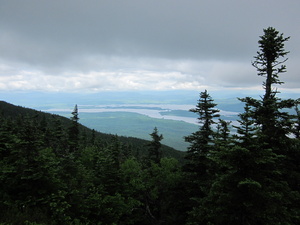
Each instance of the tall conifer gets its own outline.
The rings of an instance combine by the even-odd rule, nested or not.
[[[198,115],[198,121],[200,125],[199,130],[186,137],[185,136],[185,141],[190,143],[187,153],[186,158],[187,161],[184,167],[186,174],[185,178],[187,187],[189,192],[188,194],[191,201],[189,204],[193,207],[199,207],[202,198],[206,196],[209,190],[213,177],[210,172],[211,166],[212,161],[208,157],[213,148],[214,140],[216,133],[213,128],[213,126],[216,122],[213,120],[219,117],[218,110],[215,108],[217,104],[214,103],[214,101],[208,93],[206,89],[205,91],[200,93],[200,97],[196,106],[196,108],[190,110]]]
[[[155,127],[153,131],[150,135],[152,137],[152,141],[149,143],[148,148],[149,146],[148,153],[149,159],[156,163],[159,163],[162,156],[161,147],[161,140],[163,139],[163,135],[161,133],[159,136],[157,127]]]
[[[70,126],[69,131],[70,150],[72,152],[76,152],[74,151],[78,150],[79,138],[79,131],[78,122],[79,120],[78,113],[79,115],[78,110],[77,104],[76,104],[73,111],[72,110],[72,115],[74,115],[70,118],[72,122],[71,128]]]

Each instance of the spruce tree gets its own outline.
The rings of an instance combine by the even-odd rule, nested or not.
[[[259,128],[256,124],[254,119],[253,118],[253,110],[256,110],[252,107],[251,107],[249,101],[253,105],[254,103],[258,101],[249,97],[245,97],[247,98],[239,98],[239,100],[245,103],[244,112],[239,114],[240,119],[236,121],[240,122],[239,123],[239,126],[233,126],[237,131],[237,135],[235,135],[236,144],[241,146],[242,147],[246,147],[250,145],[252,143]]]
[[[217,125],[216,137],[215,144],[219,145],[220,146],[225,146],[229,145],[231,141],[230,128],[231,121],[226,121],[222,119],[219,119],[219,123]]]
[[[214,146],[214,138],[216,134],[213,128],[213,126],[216,122],[213,120],[219,117],[218,110],[215,108],[217,104],[214,103],[214,101],[208,93],[206,89],[205,91],[200,93],[200,97],[196,106],[196,108],[189,110],[192,112],[197,113],[198,117],[198,121],[200,125],[199,130],[186,137],[185,136],[185,140],[191,144],[188,148],[186,158],[187,162],[184,166],[184,170],[186,174],[185,178],[186,180],[186,185],[188,188],[188,198],[191,200],[189,204],[193,208],[201,207],[201,199],[206,196],[209,190],[213,177],[210,171],[212,167],[212,162],[208,157]]]
[[[219,117],[219,110],[215,108],[217,104],[214,103],[214,101],[208,93],[206,89],[205,91],[200,93],[200,98],[195,108],[190,110],[192,112],[198,114],[198,121],[200,125],[199,130],[195,132],[190,135],[185,137],[185,141],[191,144],[188,148],[186,159],[188,159],[191,164],[198,163],[200,158],[206,157],[208,153],[211,148],[211,144],[213,140],[216,133],[211,126],[216,123],[214,119]]]
[[[214,170],[214,175],[208,194],[202,198],[201,207],[194,208],[193,215],[193,222],[200,223],[209,223],[222,225],[227,224],[276,224],[280,219],[276,216],[286,213],[285,206],[279,211],[277,196],[273,193],[282,193],[284,185],[275,183],[280,182],[279,171],[276,164],[280,158],[277,154],[273,153],[271,149],[265,148],[264,144],[260,143],[260,134],[251,117],[251,112],[253,108],[246,104],[245,108],[245,112],[240,114],[240,127],[236,126],[238,134],[234,136],[232,143],[230,138],[220,146],[218,139],[217,144],[208,157],[213,162],[211,170]],[[274,209],[281,213],[272,215]]]
[[[272,27],[263,30],[265,35],[261,36],[259,42],[258,40],[260,50],[257,52],[257,56],[255,56],[255,61],[251,64],[257,69],[259,77],[260,76],[266,77],[266,81],[262,83],[265,90],[265,94],[263,99],[265,104],[267,104],[267,100],[274,98],[276,93],[278,93],[277,90],[272,87],[273,84],[284,84],[279,79],[278,75],[282,73],[286,72],[286,67],[283,63],[287,61],[287,57],[286,59],[280,59],[286,56],[289,52],[284,50],[284,43],[289,40],[290,37],[284,38],[283,34],[279,34],[279,31]]]
[[[69,129],[69,138],[70,152],[76,152],[78,150],[79,140],[79,129],[78,122],[79,120],[78,113],[79,115],[78,110],[77,104],[76,104],[72,113],[73,116],[70,118],[72,122],[72,124]]]
[[[256,60],[251,64],[258,70],[258,75],[267,78],[263,83],[263,88],[265,89],[265,93],[258,105],[254,105],[256,109],[255,117],[257,121],[257,124],[261,125],[261,129],[264,140],[269,147],[276,147],[280,148],[281,144],[286,142],[286,137],[291,131],[292,122],[291,117],[284,109],[292,108],[294,105],[294,101],[290,99],[286,100],[282,100],[275,95],[280,92],[273,85],[280,85],[284,83],[279,79],[279,75],[286,72],[286,65],[283,64],[288,60],[285,57],[289,52],[284,49],[284,43],[289,40],[290,36],[286,38],[273,27],[270,27],[264,30],[264,35],[260,36],[259,45],[259,50],[254,58]]]
[[[153,131],[150,135],[152,138],[152,140],[148,146],[149,147],[148,152],[148,156],[150,160],[158,164],[159,163],[162,156],[161,147],[161,140],[163,139],[163,135],[161,133],[159,136],[157,127],[155,127]]]
[[[283,100],[277,97],[278,92],[274,85],[279,85],[284,83],[279,79],[279,75],[286,72],[286,67],[284,64],[287,60],[286,56],[289,52],[284,49],[285,42],[289,40],[289,37],[286,38],[272,27],[270,27],[264,30],[264,35],[260,37],[259,43],[260,50],[255,58],[253,65],[257,70],[259,76],[263,76],[267,79],[263,84],[265,91],[265,93],[262,99],[259,103],[254,114],[257,123],[261,128],[260,143],[263,143],[263,149],[269,149],[280,158],[276,163],[280,176],[277,183],[281,182],[281,184],[287,183],[290,186],[282,188],[281,194],[285,198],[286,206],[290,208],[290,218],[299,216],[299,187],[294,183],[299,183],[299,179],[295,182],[295,178],[291,177],[291,172],[299,174],[299,167],[296,165],[295,158],[299,158],[299,148],[294,143],[296,142],[289,137],[293,134],[296,125],[295,116],[289,113],[290,109],[294,107],[296,103],[296,101],[292,99],[287,99]]]
[[[214,224],[299,224],[299,193],[296,189],[295,180],[293,186],[289,172],[296,168],[290,156],[293,151],[293,145],[289,135],[292,131],[293,117],[286,111],[295,104],[292,99],[282,100],[275,95],[280,92],[273,86],[284,83],[279,79],[279,75],[287,70],[284,62],[288,59],[282,59],[289,53],[284,50],[284,43],[290,38],[286,38],[272,27],[264,30],[264,35],[260,37],[259,44],[260,49],[252,64],[258,71],[258,75],[267,78],[263,85],[265,93],[261,100],[248,97],[241,99],[245,104],[245,112],[240,115],[240,125],[237,129],[237,135],[234,147],[227,147],[217,151],[213,151],[209,158],[216,164],[216,174],[208,194],[203,198],[202,209],[197,211],[196,217],[198,222],[209,222]]]

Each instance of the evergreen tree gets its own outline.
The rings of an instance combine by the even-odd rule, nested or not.
[[[236,144],[242,147],[246,147],[250,145],[253,141],[256,135],[259,128],[256,124],[254,119],[253,118],[253,110],[255,110],[254,108],[249,105],[255,105],[256,100],[249,97],[245,97],[247,98],[240,98],[239,100],[243,102],[245,102],[244,112],[239,114],[240,119],[236,121],[240,122],[239,123],[239,126],[232,126],[237,129],[237,135],[235,135]]]
[[[72,122],[71,128],[70,126],[69,131],[69,138],[70,152],[76,152],[78,150],[79,140],[79,128],[78,123],[79,119],[78,114],[79,116],[78,109],[77,104],[76,104],[73,111],[72,110],[72,115],[74,115],[70,118]]]
[[[285,83],[279,80],[279,75],[286,72],[286,65],[283,64],[288,60],[284,57],[290,52],[285,51],[284,47],[284,43],[289,40],[290,36],[286,38],[275,29],[270,27],[264,30],[264,35],[260,37],[260,40],[258,41],[260,50],[257,52],[257,56],[255,56],[255,61],[251,64],[258,70],[258,75],[266,78],[263,84],[265,91],[263,98],[256,107],[255,119],[257,120],[257,124],[261,125],[262,135],[264,136],[264,140],[269,147],[274,147],[276,146],[280,148],[281,144],[285,143],[286,137],[291,131],[292,122],[291,121],[291,116],[283,110],[294,106],[294,101],[290,99],[286,100],[281,100],[275,96],[278,92],[274,85],[279,84],[279,85]]]
[[[230,131],[230,127],[231,121],[226,121],[222,119],[219,119],[219,123],[217,125],[217,130],[215,139],[215,144],[219,145],[220,146],[225,146],[230,144],[231,140]]]
[[[188,154],[187,159],[191,160],[195,159],[197,162],[198,158],[194,158],[201,154],[206,155],[210,148],[210,144],[211,144],[216,133],[213,130],[212,125],[216,123],[213,119],[219,117],[218,110],[214,108],[217,104],[213,103],[214,101],[207,92],[206,90],[200,93],[200,98],[195,108],[190,110],[192,112],[198,114],[198,121],[200,125],[199,130],[189,136],[185,137],[185,140],[191,144],[187,152]]]
[[[157,127],[155,127],[153,131],[150,135],[152,137],[152,141],[151,142],[148,146],[149,147],[148,151],[148,155],[149,159],[156,163],[159,163],[162,156],[161,147],[161,140],[163,139],[163,135],[161,133],[159,136]]]
[[[298,181],[293,183],[288,171],[299,170],[291,159],[291,155],[298,158],[289,135],[292,131],[293,117],[286,111],[295,104],[292,99],[282,100],[276,97],[278,91],[271,85],[282,84],[278,75],[285,72],[286,68],[283,64],[287,59],[279,60],[288,53],[284,49],[284,42],[289,40],[273,28],[264,29],[264,34],[259,41],[260,50],[253,64],[257,69],[260,76],[265,76],[266,80],[263,84],[265,93],[261,101],[249,97],[241,99],[246,104],[244,113],[240,114],[240,126],[237,130],[238,134],[236,137],[235,146],[224,146],[211,152],[209,158],[215,162],[215,175],[208,193],[202,200],[202,208],[193,211],[194,221],[206,224],[291,224],[299,224],[299,193],[296,188]]]
[[[213,179],[213,174],[211,173],[212,163],[213,163],[209,158],[210,153],[214,147],[214,137],[216,136],[216,132],[213,130],[213,126],[216,122],[215,123],[214,119],[219,117],[218,110],[215,108],[217,104],[214,103],[214,101],[208,93],[206,89],[205,91],[200,93],[200,98],[197,103],[196,108],[190,110],[190,111],[198,114],[198,121],[200,125],[199,130],[193,133],[189,136],[185,137],[185,140],[191,144],[188,148],[186,158],[187,162],[184,166],[184,170],[186,174],[185,178],[188,191],[188,195],[191,202],[189,203],[190,207],[195,209],[191,212],[191,216],[195,210],[201,207],[202,203],[201,200],[208,194],[211,183]]]
[[[258,41],[260,50],[257,52],[257,56],[255,56],[255,61],[251,64],[258,70],[258,75],[266,77],[266,81],[262,83],[265,90],[265,94],[263,99],[265,104],[267,104],[267,100],[274,98],[276,93],[278,93],[277,90],[272,87],[273,84],[282,84],[283,82],[279,80],[278,74],[286,72],[286,67],[283,63],[287,61],[287,59],[280,59],[286,56],[289,52],[285,51],[284,47],[284,43],[289,40],[290,37],[284,38],[283,34],[279,34],[279,33],[274,27],[270,27],[264,30],[264,35],[260,36],[260,40]]]
[[[196,175],[196,177],[200,175],[204,175],[206,172],[207,162],[207,156],[212,148],[213,140],[216,133],[211,126],[216,123],[213,118],[219,118],[218,110],[215,108],[217,104],[215,104],[213,99],[210,96],[206,90],[200,93],[200,98],[195,108],[190,110],[190,111],[198,114],[198,121],[200,125],[199,130],[186,137],[185,136],[185,141],[190,143],[190,147],[189,145],[186,158],[188,161],[186,166],[186,170]]]
[[[237,130],[238,135],[234,136],[234,146],[231,142],[217,145],[208,157],[214,162],[212,170],[214,170],[215,175],[210,187],[208,194],[202,198],[201,207],[195,208],[192,212],[192,220],[195,224],[199,223],[220,225],[233,224],[278,224],[284,214],[288,214],[283,202],[279,204],[279,199],[288,187],[283,182],[281,184],[280,171],[277,165],[281,157],[274,153],[271,149],[265,148],[264,144],[260,142],[260,135],[251,118],[251,110],[253,109],[246,104],[245,108],[245,112],[240,114],[240,125]],[[276,211],[276,215],[272,214]]]
[[[264,30],[264,34],[259,41],[260,46],[260,50],[255,58],[254,67],[256,67],[259,75],[266,77],[266,80],[263,84],[265,91],[262,101],[260,101],[255,113],[254,114],[257,124],[261,126],[261,130],[260,143],[264,143],[263,149],[271,149],[273,153],[278,155],[281,159],[276,162],[277,167],[280,172],[280,176],[277,182],[286,183],[290,186],[281,189],[281,194],[284,198],[287,206],[290,212],[286,217],[295,219],[299,214],[299,190],[299,186],[294,184],[299,183],[299,179],[297,182],[291,175],[291,170],[295,174],[299,174],[299,168],[296,164],[295,159],[299,157],[299,148],[294,140],[293,141],[290,137],[296,126],[294,115],[289,114],[290,109],[295,106],[296,102],[297,101],[290,99],[283,100],[275,96],[279,92],[274,87],[274,85],[283,83],[279,78],[279,74],[286,72],[286,67],[283,63],[288,59],[284,57],[289,53],[284,48],[284,43],[289,40],[289,37],[285,38],[276,29],[268,27],[270,28]]]

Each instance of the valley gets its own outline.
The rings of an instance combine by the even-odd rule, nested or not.
[[[1,93],[3,100],[13,103],[13,104],[31,108],[42,111],[57,114],[69,118],[76,103],[78,105],[79,113],[80,123],[88,127],[104,133],[115,134],[121,136],[134,137],[151,140],[150,134],[156,126],[159,131],[164,137],[162,143],[181,151],[185,151],[189,145],[184,141],[184,137],[198,130],[197,115],[188,110],[194,108],[199,97],[198,91],[143,91],[121,92],[116,91],[95,93],[68,93],[24,92],[14,93],[6,92]],[[254,93],[227,93],[219,91],[214,91],[210,94],[214,99],[222,119],[230,121],[235,125],[238,118],[238,113],[243,111],[243,105],[235,96],[243,97],[248,94],[253,97]]]
[[[157,127],[159,131],[164,137],[162,143],[181,151],[186,151],[188,144],[184,141],[184,137],[194,132],[198,129],[197,119],[197,115],[188,110],[195,106],[184,104],[115,104],[111,105],[78,105],[80,121],[83,125],[101,132],[122,136],[135,137],[147,140],[151,139],[149,134],[153,131],[154,127]],[[71,106],[70,108],[51,108],[43,111],[57,114],[66,117],[70,117],[72,110]],[[238,112],[235,112],[220,110],[221,119],[235,121],[237,117]]]

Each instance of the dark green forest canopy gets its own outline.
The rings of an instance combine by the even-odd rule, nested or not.
[[[160,213],[156,212],[160,204],[161,199],[167,198],[164,207],[166,207],[170,198],[175,198],[175,190],[181,181],[180,165],[183,161],[184,153],[159,144],[161,154],[160,159],[155,162],[151,160],[150,141],[134,138],[105,134],[91,130],[77,123],[79,119],[73,120],[55,115],[17,106],[1,101],[0,106],[0,160],[1,173],[0,178],[0,196],[1,200],[0,209],[0,221],[9,224],[23,224],[27,221],[36,224],[100,224],[114,224],[118,221],[124,221],[117,224],[148,224],[160,220]],[[74,126],[78,126],[79,134],[75,136],[68,133],[74,130]],[[126,219],[122,218],[128,214],[132,215]],[[164,213],[168,214],[166,208]]]

